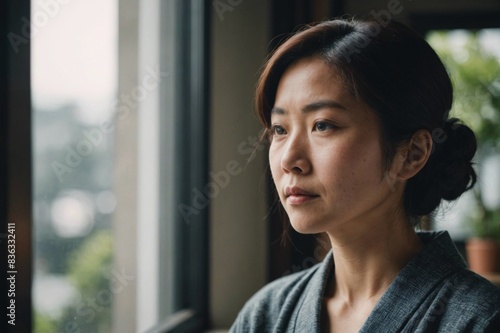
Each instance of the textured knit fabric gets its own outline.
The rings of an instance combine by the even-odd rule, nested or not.
[[[375,306],[360,332],[412,332],[490,332],[500,333],[500,290],[488,281],[467,269],[464,261],[446,231],[428,233],[418,233],[424,244],[423,250],[410,261],[397,276]],[[331,251],[323,262],[309,269],[279,279],[267,285],[252,297],[240,312],[229,332],[290,332],[311,333],[320,332],[320,324],[323,298],[326,283],[334,265]]]

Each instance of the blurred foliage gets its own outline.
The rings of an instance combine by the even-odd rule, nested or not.
[[[484,238],[493,238],[500,242],[500,210],[493,211],[485,209],[480,205],[479,214],[473,218],[474,228],[476,236]]]
[[[58,322],[58,321],[46,315],[41,314],[35,312],[34,325],[36,333],[53,333],[57,332]]]
[[[97,333],[107,333],[111,331],[111,303],[113,295],[110,282],[110,274],[112,267],[112,238],[110,230],[101,230],[88,237],[81,247],[74,250],[68,261],[68,277],[78,291],[79,297],[63,310],[63,315],[57,321],[40,314],[35,315],[37,333],[74,332],[84,333],[88,332]]]
[[[479,147],[479,160],[482,152],[498,151],[500,147],[500,60],[499,56],[487,51],[481,44],[478,31],[452,31],[451,32],[439,31],[433,32],[428,35],[427,40],[440,56],[448,70],[454,86],[454,103],[451,113],[462,120],[473,129],[477,136]],[[478,208],[471,218],[476,236],[494,238],[500,241],[500,210],[493,211],[486,208],[483,203],[480,190],[476,189],[475,194]]]
[[[87,239],[80,249],[74,251],[72,255],[72,260],[69,260],[68,273],[69,278],[75,285],[81,297],[71,306],[67,308],[61,322],[62,327],[72,326],[78,328],[80,332],[85,332],[106,333],[111,331],[111,299],[112,295],[109,276],[112,266],[112,238],[110,230],[102,230]]]
[[[478,36],[478,32],[462,31],[460,47],[450,37],[450,33],[439,31],[429,34],[428,40],[444,62],[452,79],[454,87],[454,104],[451,113],[461,119],[475,131],[480,145],[500,147],[500,60],[481,46]]]
[[[109,289],[109,280],[105,279],[103,273],[111,271],[112,251],[112,238],[110,230],[101,230],[90,237],[82,245],[82,247],[74,251],[68,264],[68,276],[75,284],[80,293],[85,294],[91,294],[105,288]]]

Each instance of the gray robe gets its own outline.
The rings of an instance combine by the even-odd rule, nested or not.
[[[360,332],[409,332],[491,332],[500,333],[500,290],[488,281],[467,269],[464,261],[458,252],[447,232],[417,233],[425,245],[422,251],[409,262],[397,276],[383,295],[362,327]],[[231,328],[230,332],[290,332],[311,333],[320,332],[322,302],[326,283],[334,265],[331,251],[323,262],[309,269],[276,280],[264,287],[247,302]]]

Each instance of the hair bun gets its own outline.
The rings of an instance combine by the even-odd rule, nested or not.
[[[449,200],[453,200],[459,197],[463,193],[473,187],[476,181],[476,173],[473,167],[472,159],[477,149],[477,143],[475,135],[469,127],[460,123],[458,118],[452,118],[444,122],[443,130],[445,135],[434,137],[434,150],[429,159],[425,167],[414,177],[408,182],[407,186],[413,189],[406,193],[413,193],[415,200],[409,200],[414,203],[411,208],[416,215],[425,215],[430,213],[439,206],[442,199]]]

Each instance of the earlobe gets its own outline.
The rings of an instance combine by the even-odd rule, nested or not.
[[[430,132],[424,129],[422,129],[415,132],[410,140],[402,149],[403,149],[402,153],[406,156],[399,172],[399,177],[406,180],[417,174],[425,165],[431,153],[433,144]]]

